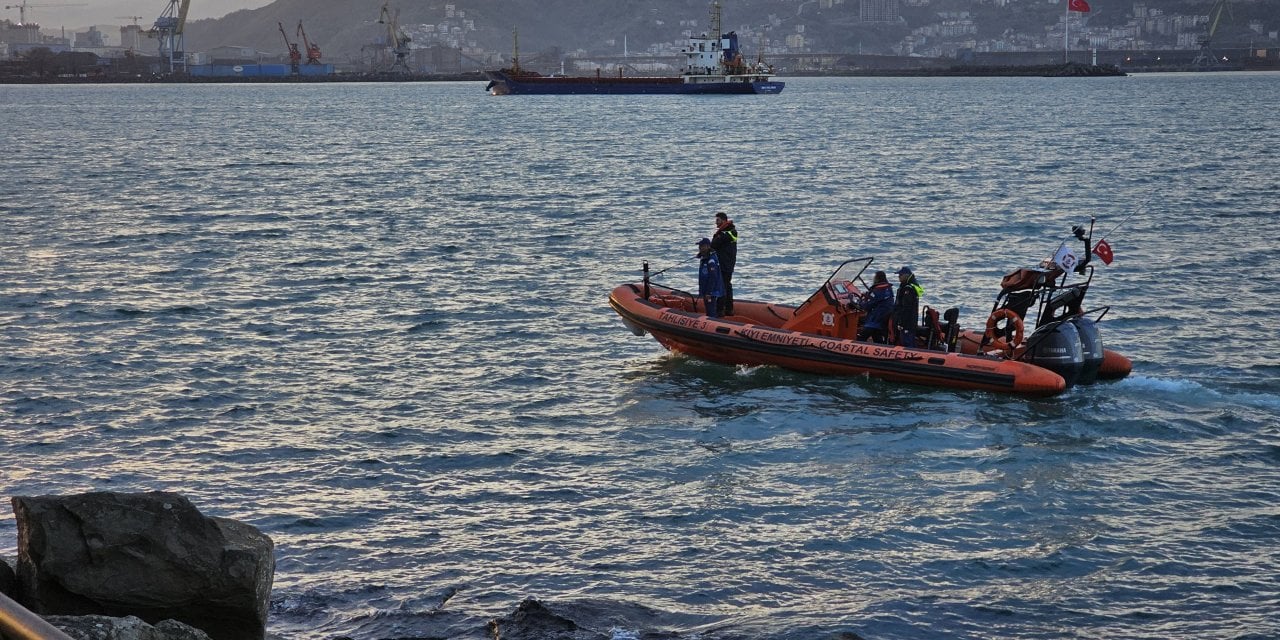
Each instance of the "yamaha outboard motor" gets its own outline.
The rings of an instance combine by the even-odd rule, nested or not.
[[[1084,359],[1082,369],[1077,384],[1091,384],[1096,381],[1097,373],[1101,366],[1104,358],[1103,345],[1099,329],[1095,321],[1084,315],[1074,316],[1070,321],[1076,328],[1079,334]]]
[[[1039,328],[1026,340],[1028,348],[1018,359],[1050,370],[1060,375],[1065,381],[1068,388],[1077,383],[1084,366],[1084,358],[1079,331],[1075,325],[1067,321],[1050,323]]]

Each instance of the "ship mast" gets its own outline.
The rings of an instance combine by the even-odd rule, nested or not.
[[[714,47],[719,48],[722,36],[721,29],[721,5],[719,0],[714,0],[711,6],[710,13],[712,34],[714,41]]]
[[[518,30],[518,28],[513,30],[513,44],[512,67],[512,72],[518,75],[520,71],[519,60]]]

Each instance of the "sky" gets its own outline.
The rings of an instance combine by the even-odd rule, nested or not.
[[[168,6],[168,0],[26,0],[29,7],[26,12],[26,21],[39,23],[43,30],[54,30],[64,26],[69,30],[80,29],[93,25],[124,25],[134,22],[127,16],[141,16],[137,23],[148,28]],[[220,17],[236,10],[257,8],[269,4],[274,0],[192,0],[188,15],[189,19]],[[20,13],[17,8],[4,10],[0,17],[16,22],[20,19]],[[15,6],[23,0],[5,0],[0,6]]]

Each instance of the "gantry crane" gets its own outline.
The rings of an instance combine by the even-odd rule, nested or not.
[[[400,27],[398,23],[398,8],[393,14],[389,9],[388,3],[383,4],[378,23],[387,25],[387,44],[394,56],[394,60],[389,70],[394,71],[399,69],[406,73],[411,72],[406,60],[411,50],[409,46],[411,39]]]
[[[1212,49],[1211,43],[1218,27],[1224,10],[1230,11],[1227,0],[1216,0],[1209,13],[1209,19],[1206,34],[1199,38],[1200,51],[1192,63],[1197,66],[1213,66],[1221,63]]]
[[[321,51],[318,45],[308,40],[302,22],[299,20],[296,33],[302,38],[307,57],[306,64],[320,64],[321,56]]]
[[[159,39],[159,53],[162,60],[168,59],[169,72],[185,71],[185,60],[184,29],[191,0],[169,0],[166,8],[156,20],[149,33]]]
[[[281,22],[278,22],[279,31],[284,39],[287,46],[291,69],[294,74],[298,74],[301,58],[301,54],[296,43],[290,42]]]
[[[7,5],[3,8],[7,10],[15,8],[19,10],[19,25],[26,24],[26,9],[31,8],[58,7],[85,6],[83,3],[73,4],[29,4],[24,0],[21,4],[11,5]]]

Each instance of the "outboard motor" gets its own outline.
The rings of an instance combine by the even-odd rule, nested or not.
[[[1099,329],[1096,322],[1087,316],[1079,315],[1071,318],[1070,323],[1074,325],[1079,333],[1084,360],[1082,369],[1077,384],[1090,384],[1094,383],[1104,358],[1103,345]]]
[[[1018,358],[1028,363],[1048,369],[1060,375],[1065,381],[1068,388],[1077,383],[1084,366],[1084,355],[1079,332],[1075,324],[1067,321],[1050,323],[1039,328],[1025,341],[1030,347]]]

